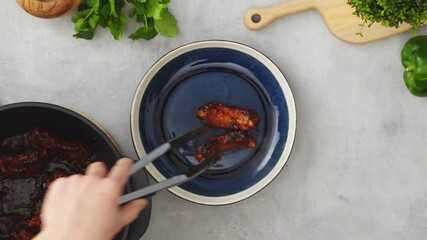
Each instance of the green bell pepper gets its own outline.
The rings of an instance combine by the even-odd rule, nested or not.
[[[427,36],[417,36],[407,41],[401,53],[402,64],[406,69],[404,76],[404,80],[406,85],[409,90],[413,95],[423,97],[427,97]]]

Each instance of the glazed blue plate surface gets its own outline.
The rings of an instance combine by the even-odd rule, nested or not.
[[[283,156],[285,146],[293,143],[294,131],[289,131],[291,126],[295,131],[294,121],[290,124],[290,118],[294,119],[294,107],[293,96],[289,103],[275,72],[249,52],[239,49],[240,44],[232,43],[228,48],[228,42],[210,41],[198,47],[176,53],[173,57],[164,56],[151,70],[151,76],[144,76],[145,86],[139,88],[135,98],[132,121],[133,133],[136,148],[140,156],[153,150],[163,143],[193,129],[205,125],[197,116],[198,108],[210,102],[217,102],[236,107],[255,110],[260,120],[258,126],[249,133],[258,142],[255,149],[237,150],[224,153],[220,162],[197,178],[180,186],[178,195],[188,200],[200,203],[217,205],[230,203],[242,200],[258,191],[272,180],[271,175],[266,183],[259,187],[260,182],[266,182],[266,179],[278,165],[284,165]],[[194,155],[195,146],[203,143],[211,136],[226,133],[225,129],[211,128],[202,136],[162,156],[146,169],[159,181],[174,176],[197,164]],[[143,151],[138,150],[139,143],[143,146]],[[290,103],[292,111],[288,111]]]

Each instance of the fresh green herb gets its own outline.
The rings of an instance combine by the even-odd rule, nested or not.
[[[126,2],[123,0],[85,0],[79,7],[79,11],[71,18],[76,32],[74,37],[78,38],[89,39],[93,38],[98,25],[104,28],[108,27],[115,40],[118,40],[122,38],[125,29],[126,21],[126,16],[121,12]],[[144,39],[149,40],[155,37],[159,34],[166,37],[175,37],[178,33],[177,21],[173,15],[169,13],[168,6],[170,0],[127,0],[132,6],[129,12],[129,18],[133,18],[142,25],[133,33],[128,37],[133,40]]]
[[[121,9],[123,8],[125,4],[124,0],[109,0],[110,6],[110,18],[108,22],[108,26],[112,35],[114,36],[114,39],[119,40],[121,39],[125,29],[126,20],[126,16],[122,13],[121,14]]]
[[[354,14],[360,17],[364,22],[361,28],[365,27],[365,25],[370,26],[374,23],[377,22],[387,27],[399,27],[403,23],[407,23],[410,25],[414,35],[418,29],[423,26],[424,23],[427,19],[427,0],[348,0],[348,2],[355,10]],[[362,32],[356,33],[361,36]]]
[[[104,28],[108,27],[115,40],[121,39],[123,34],[126,22],[126,17],[121,11],[125,4],[124,0],[85,0],[79,7],[79,11],[72,17],[72,21],[74,24],[74,28],[76,32],[73,36],[77,38],[89,39],[93,38],[98,25]]]
[[[175,37],[178,33],[177,22],[174,16],[170,14],[168,10],[168,6],[169,0],[129,0],[127,1],[133,5],[133,7],[130,11],[129,16],[131,18],[137,18],[135,19],[143,25],[132,34],[128,37],[133,40],[144,39],[148,40],[154,38],[158,33],[163,36],[168,37]]]

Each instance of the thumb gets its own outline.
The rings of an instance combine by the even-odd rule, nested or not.
[[[120,219],[120,226],[124,226],[130,223],[136,219],[141,211],[147,206],[148,202],[146,199],[139,199],[128,203],[121,208]]]

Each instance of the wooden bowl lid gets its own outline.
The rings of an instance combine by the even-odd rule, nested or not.
[[[34,16],[42,18],[55,18],[60,16],[66,13],[74,8],[80,4],[81,0],[16,0],[17,2],[25,11]]]

